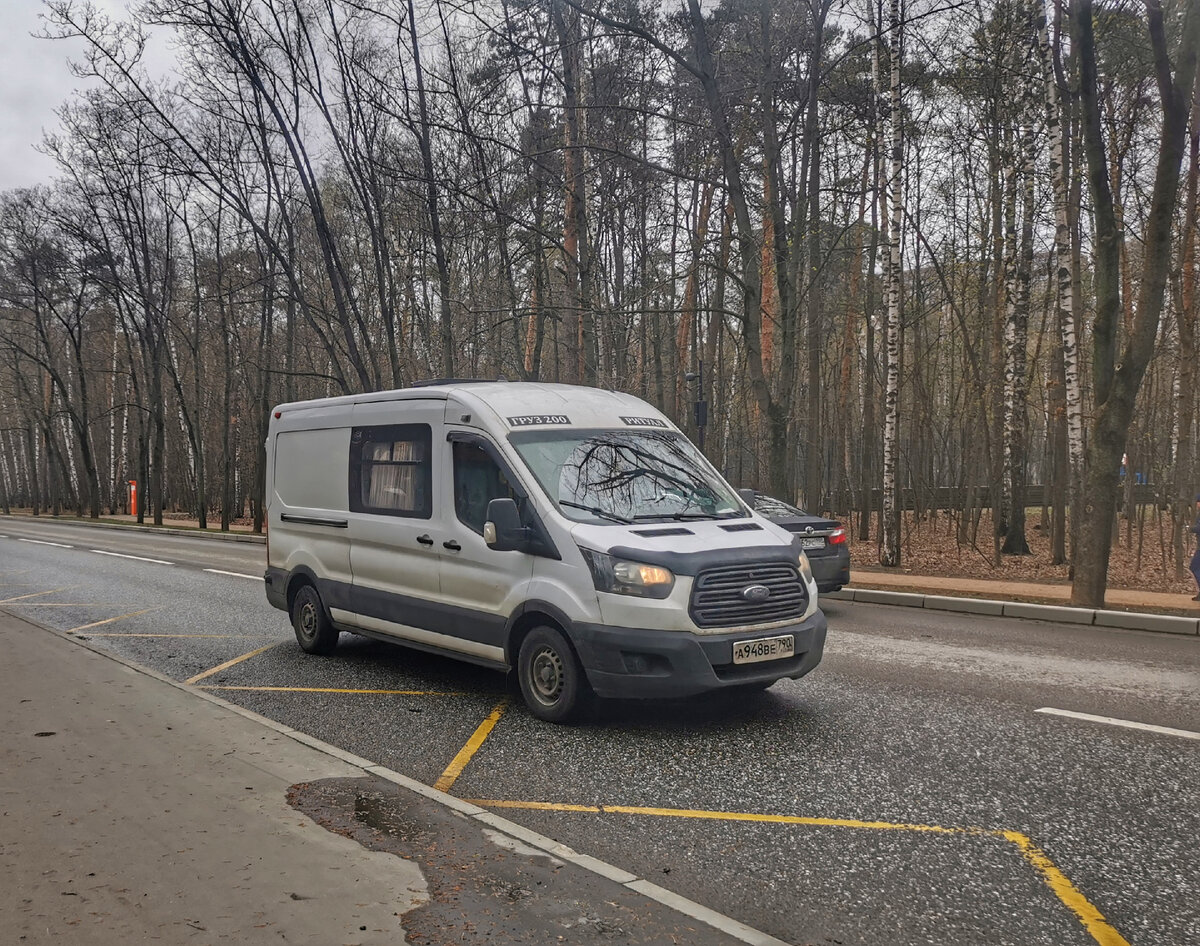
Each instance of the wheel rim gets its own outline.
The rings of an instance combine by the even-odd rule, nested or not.
[[[556,703],[562,694],[565,682],[563,658],[552,648],[543,645],[532,657],[529,667],[529,677],[533,692],[540,701],[546,704]]]
[[[316,609],[310,601],[305,601],[301,607],[299,615],[299,627],[301,635],[307,640],[311,640],[315,637],[317,621]]]

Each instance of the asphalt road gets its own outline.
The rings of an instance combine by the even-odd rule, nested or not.
[[[829,601],[830,635],[823,666],[802,681],[785,681],[755,698],[607,704],[586,724],[569,728],[543,724],[527,714],[501,674],[346,635],[334,657],[310,657],[298,651],[285,615],[267,606],[261,588],[264,547],[190,537],[136,534],[62,523],[0,519],[0,607],[79,636],[401,772],[501,811],[505,816],[795,944],[947,944],[1190,946],[1200,939],[1200,737],[1200,683],[1200,639]],[[1183,731],[1160,732],[1037,712],[1048,707]]]

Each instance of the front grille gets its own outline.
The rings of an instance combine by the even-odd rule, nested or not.
[[[763,624],[799,618],[807,608],[807,593],[796,567],[782,562],[753,565],[720,566],[701,571],[693,584],[690,606],[692,619],[698,627],[707,628]],[[743,590],[753,585],[764,585],[771,594],[763,601],[749,601],[742,597]]]

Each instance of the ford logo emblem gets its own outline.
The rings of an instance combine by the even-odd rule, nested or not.
[[[758,584],[747,586],[742,590],[741,595],[744,600],[751,602],[760,602],[766,600],[770,595],[770,589],[764,585]]]

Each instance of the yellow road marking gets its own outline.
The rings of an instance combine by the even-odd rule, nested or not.
[[[157,609],[149,608],[98,621],[68,629],[67,633],[73,633],[90,628],[113,623],[147,613]],[[92,635],[95,636],[107,636],[105,635]]]
[[[27,594],[13,597],[8,599],[0,600],[0,604],[6,604],[23,600],[30,598],[39,597],[56,593],[67,590],[75,586],[69,586],[46,591]]]
[[[1035,846],[1029,837],[1019,832],[1006,831],[1001,835],[1017,847],[1063,904],[1073,912],[1100,946],[1129,946],[1127,940],[1109,924],[1101,913],[1070,881],[1057,867],[1042,850]]]
[[[788,824],[882,830],[897,830],[945,834],[995,834],[984,829],[947,827],[932,825],[870,821],[732,812],[628,806],[607,806],[601,806],[604,812],[650,816]]]
[[[194,684],[201,680],[212,676],[235,665],[261,654],[277,646],[277,643],[272,643],[220,664],[208,670],[194,676],[185,681],[186,684]]]
[[[113,632],[109,633],[97,633],[88,636],[95,637],[117,637],[140,638],[195,638],[218,639],[252,639],[260,635],[232,635],[210,634],[181,634],[159,633]]]
[[[463,799],[480,807],[586,813],[607,813],[715,820],[787,824],[877,830],[890,830],[953,835],[966,835],[999,838],[1015,845],[1029,864],[1036,870],[1053,893],[1081,922],[1099,946],[1130,946],[1127,940],[1107,922],[1104,916],[1071,882],[1044,852],[1027,836],[1019,832],[970,827],[951,827],[919,824],[777,815],[755,813],[613,805],[591,806],[532,801],[481,799]]]
[[[18,602],[14,601],[10,606],[17,607],[69,607],[73,608],[94,607],[111,607],[111,603],[101,602],[70,602],[66,603],[58,602],[40,602],[34,601]]]
[[[261,686],[227,685],[203,685],[202,689],[213,690],[276,692],[359,694],[423,696],[450,696],[459,694],[453,691],[431,691],[409,690],[329,688],[312,687]]]
[[[473,734],[447,767],[433,787],[445,793],[449,790],[499,721],[508,706],[508,700],[504,699],[497,704],[489,715],[477,728]]]
[[[713,820],[802,825],[880,830],[897,830],[954,835],[959,834],[1003,836],[1002,832],[973,827],[948,827],[933,825],[779,815],[756,813],[614,805],[589,806],[561,805],[556,803],[470,799],[471,803],[484,807],[622,814]]]
[[[572,812],[595,813],[601,813],[604,809],[599,806],[580,805],[548,802],[533,802],[498,800],[472,799],[463,800],[482,807]]]

